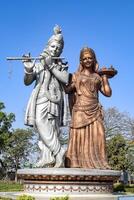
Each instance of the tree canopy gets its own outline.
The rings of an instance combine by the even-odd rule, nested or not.
[[[17,171],[17,169],[23,167],[28,160],[29,158],[29,156],[32,151],[34,147],[33,142],[33,130],[31,129],[15,129],[15,131],[12,127],[12,124],[15,120],[15,115],[12,113],[6,114],[8,113],[4,112],[5,107],[4,103],[0,102],[0,174],[4,174],[6,171],[11,170]]]
[[[111,137],[119,133],[123,135],[126,138],[130,139],[134,139],[134,119],[130,117],[128,113],[123,112],[119,112],[117,108],[113,107],[114,108],[110,108],[104,111],[104,123],[106,135],[107,138]]]
[[[30,129],[24,130],[26,129],[18,129],[14,130],[11,136],[8,140],[7,145],[5,148],[4,156],[3,154],[5,164],[8,169],[11,169],[17,171],[18,168],[24,167],[25,162],[28,160],[28,156],[29,156],[31,151],[32,151],[32,135],[32,130]]]
[[[12,133],[11,127],[12,129],[12,124],[15,120],[15,115],[12,113],[7,114],[7,113],[3,111],[5,108],[5,107],[4,103],[0,102],[0,154],[5,147],[8,139],[11,135]]]

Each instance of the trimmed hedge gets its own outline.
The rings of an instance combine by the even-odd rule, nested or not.
[[[18,196],[16,200],[35,200],[35,197],[28,195],[24,195],[26,194],[19,196]]]
[[[125,186],[125,192],[130,193],[128,192],[133,193],[134,193],[134,184],[130,184],[130,185]]]
[[[123,183],[115,183],[113,186],[113,191],[116,192],[125,192],[125,188]]]
[[[65,196],[61,197],[51,197],[50,200],[69,200],[69,197],[68,196]]]
[[[133,193],[134,193],[134,184],[126,185],[125,185],[122,183],[115,183],[113,189],[114,192],[123,192],[130,193],[128,192]]]

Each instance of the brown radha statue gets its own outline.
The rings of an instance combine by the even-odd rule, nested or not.
[[[110,169],[110,166],[108,165],[105,148],[106,144],[105,139],[105,134],[103,122],[103,116],[102,107],[99,102],[98,96],[99,90],[104,96],[111,97],[112,91],[109,84],[108,79],[114,76],[118,72],[111,67],[110,69],[102,68],[102,70],[98,71],[98,64],[96,58],[95,52],[90,48],[86,47],[81,50],[80,55],[80,65],[76,73],[73,74],[70,83],[66,88],[66,91],[69,95],[70,106],[72,115],[70,130],[70,135],[68,147],[66,157],[66,167],[79,168]]]

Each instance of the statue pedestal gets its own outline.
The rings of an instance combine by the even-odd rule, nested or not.
[[[35,168],[33,169],[22,169],[18,170],[17,174],[18,178],[19,179],[23,180],[24,184],[24,188],[25,192],[38,192],[43,194],[60,195],[76,195],[99,194],[107,194],[112,193],[113,189],[113,182],[117,180],[120,176],[120,171],[108,170],[89,169],[77,168]]]

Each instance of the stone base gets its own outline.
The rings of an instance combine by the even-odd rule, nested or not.
[[[97,194],[105,194],[112,193],[113,189],[113,182],[117,180],[120,176],[120,172],[118,171],[110,170],[106,170],[75,168],[37,168],[33,169],[24,169],[18,170],[17,174],[18,178],[23,180],[24,184],[25,192],[39,192],[44,194],[59,195],[78,195]]]

